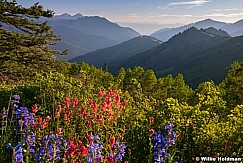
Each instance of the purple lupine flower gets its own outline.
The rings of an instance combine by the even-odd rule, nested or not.
[[[122,161],[123,156],[124,158],[126,146],[120,142],[116,140],[116,141],[113,146],[112,149],[114,152],[113,160],[114,159],[117,161]],[[109,154],[107,157],[109,158]]]
[[[165,125],[165,130],[172,130],[174,128],[174,124],[170,123],[170,124]]]
[[[31,147],[35,147],[35,143],[36,139],[34,133],[28,134],[30,133],[27,133],[24,135],[25,139],[25,145]]]
[[[20,141],[14,149],[14,155],[15,161],[19,163],[23,162],[23,152]]]
[[[120,153],[123,157],[125,154],[126,145],[122,144],[120,146]]]
[[[28,109],[25,107],[20,107],[15,110],[16,119],[18,120],[19,126],[20,127],[21,127],[25,130],[27,130],[29,127],[30,124],[32,126],[34,123],[34,117],[32,113],[29,113]]]
[[[11,144],[12,143],[8,143],[6,146],[6,148],[8,148],[12,149],[13,148]]]
[[[114,153],[114,158],[118,161],[122,161],[122,155],[118,153]]]
[[[175,144],[175,142],[174,138],[176,137],[176,133],[172,130],[174,130],[174,125],[172,124],[167,124],[165,127],[165,128],[167,135],[162,135],[161,131],[155,132],[154,141],[154,154],[153,152],[154,157],[154,161],[157,163],[164,163],[164,157],[169,157],[171,156],[169,152],[168,154],[166,151],[166,149],[174,144]]]
[[[31,112],[29,115],[29,122],[32,126],[35,122],[34,121],[34,116]]]
[[[18,95],[14,95],[13,94],[11,103],[14,108],[17,108],[20,102],[20,96]]]
[[[102,143],[97,142],[97,138],[95,141],[90,144],[89,154],[87,158],[86,157],[87,162],[95,162],[95,160],[99,162],[102,162],[102,158],[103,158],[101,154],[101,149],[102,151],[103,147]]]
[[[68,149],[70,147],[67,145],[67,141],[61,136],[56,137],[54,134],[50,134],[52,135],[45,135],[42,140],[41,146],[37,152],[37,158],[36,158],[38,162],[45,158],[49,161],[54,160],[61,160],[63,156],[66,151],[64,151],[64,149]],[[56,152],[54,156],[54,151]]]
[[[98,140],[99,139],[99,135],[95,134],[94,136],[94,140]]]

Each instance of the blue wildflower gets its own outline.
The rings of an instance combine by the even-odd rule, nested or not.
[[[14,153],[13,154],[16,162],[20,163],[23,162],[23,151],[21,145],[20,141],[14,149]]]
[[[174,125],[172,124],[167,124],[165,127],[166,133],[167,131],[167,137],[166,135],[162,135],[161,131],[155,132],[153,141],[154,139],[154,154],[153,152],[154,157],[154,161],[157,163],[164,163],[164,157],[169,157],[171,156],[169,152],[168,154],[166,151],[166,149],[174,144],[175,144],[175,142],[174,138],[176,137],[176,133],[172,130],[174,130]]]
[[[11,144],[12,143],[8,143],[6,146],[6,148],[8,148],[12,149],[13,148]]]

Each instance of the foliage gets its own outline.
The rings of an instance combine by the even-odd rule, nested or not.
[[[22,80],[13,79],[11,84],[8,79],[2,77],[0,85],[0,118],[1,138],[0,150],[1,162],[42,162],[46,161],[93,162],[130,162],[134,163],[169,162],[196,162],[195,158],[200,156],[225,157],[239,157],[243,155],[242,136],[242,83],[243,63],[234,63],[225,80],[219,85],[209,82],[203,82],[194,90],[187,86],[182,75],[178,74],[174,79],[172,75],[162,78],[157,78],[152,70],[144,70],[141,66],[133,69],[120,69],[118,75],[114,76],[110,73],[84,63],[76,64],[58,61],[51,62],[52,68],[47,70],[39,60],[28,60],[38,54],[38,44],[34,52],[29,51],[28,44],[16,46],[20,52],[27,52],[22,62],[15,55],[14,42],[10,42],[7,38],[0,43],[3,47],[0,56],[7,69],[21,71],[22,75]],[[9,19],[21,27],[21,21],[28,23],[29,19],[20,16],[17,11],[28,12],[27,16],[36,15],[35,19],[50,12],[44,12],[38,4],[26,10],[14,2],[1,1],[0,16],[6,14],[5,10],[14,8],[19,10],[9,10],[15,13],[14,17]],[[8,31],[1,28],[1,36],[16,37],[20,42],[24,37],[26,41],[30,41],[27,36],[34,36],[38,35],[42,38],[41,33],[31,33],[31,29],[50,31],[45,24],[37,24],[33,23],[28,26],[30,33]],[[27,60],[32,64],[26,67],[18,66]],[[53,51],[49,49],[46,57],[51,60]],[[14,56],[8,60],[4,60],[9,54]],[[47,35],[42,37],[48,41]],[[33,65],[39,67],[30,69]],[[31,69],[31,77],[28,72]]]

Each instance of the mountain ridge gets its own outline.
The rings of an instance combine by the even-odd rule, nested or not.
[[[137,54],[123,62],[120,66],[126,68],[140,66],[146,69],[153,69],[158,77],[163,77],[169,74],[177,75],[179,73],[183,74],[187,83],[193,87],[195,87],[200,83],[204,81],[211,80],[215,81],[217,83],[221,81],[226,74],[229,67],[235,60],[239,61],[243,61],[243,36],[233,37],[225,36],[225,31],[223,35],[213,35],[210,33],[206,33],[207,30],[203,29],[196,29],[195,27],[191,27],[183,32],[174,36],[170,39],[159,46],[152,50]],[[220,33],[223,31],[219,31]]]
[[[88,53],[82,56],[77,57],[69,61],[78,63],[82,62],[86,62],[90,64],[94,65],[97,67],[101,67],[106,63],[111,67],[113,67],[116,63],[116,62],[124,60],[136,54],[153,48],[158,46],[162,43],[161,41],[149,36],[142,35],[117,45],[103,49],[99,49],[99,50]]]
[[[227,23],[210,19],[209,18],[197,22],[188,24],[183,26],[181,26],[174,28],[163,28],[151,34],[150,36],[154,37],[163,41],[167,41],[168,40],[173,36],[193,26],[197,27],[198,28],[207,28],[211,27],[224,30],[232,36],[236,36],[243,35],[243,20],[238,20],[237,22],[233,23]],[[238,33],[236,32],[237,30],[238,32]]]
[[[69,14],[63,14],[55,17],[49,20],[49,25],[51,25],[55,33],[62,38],[64,42],[58,43],[56,47],[53,47],[57,50],[62,50],[66,48],[70,48],[70,50],[66,56],[59,56],[61,57],[55,56],[58,58],[64,60],[69,60],[75,57],[86,54],[86,53],[97,50],[97,49],[101,49],[115,45],[131,39],[141,35],[133,29],[127,27],[123,27],[104,18],[97,16],[84,16],[81,14],[77,14],[73,16]],[[80,51],[78,50],[83,49]]]

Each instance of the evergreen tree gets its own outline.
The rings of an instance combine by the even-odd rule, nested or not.
[[[51,47],[55,44],[56,41],[61,40],[53,32],[50,26],[48,26],[47,22],[38,22],[37,20],[42,17],[50,18],[55,14],[50,10],[44,10],[42,6],[37,3],[30,7],[26,8],[20,5],[15,1],[0,0],[0,70],[2,73],[0,75],[6,75],[14,77],[26,76],[28,74],[35,72],[40,72],[53,70],[56,65],[56,60],[52,54],[61,54],[61,52],[53,50]]]
[[[143,75],[142,78],[141,84],[143,89],[144,94],[149,95],[151,95],[153,93],[155,85],[157,84],[157,77],[155,75],[153,70],[146,70]]]
[[[224,98],[227,102],[230,107],[233,108],[238,104],[238,105],[243,104],[243,62],[239,63],[240,62],[234,62],[231,66],[231,68],[228,73],[225,79],[221,84],[221,86],[225,92],[224,93]]]

